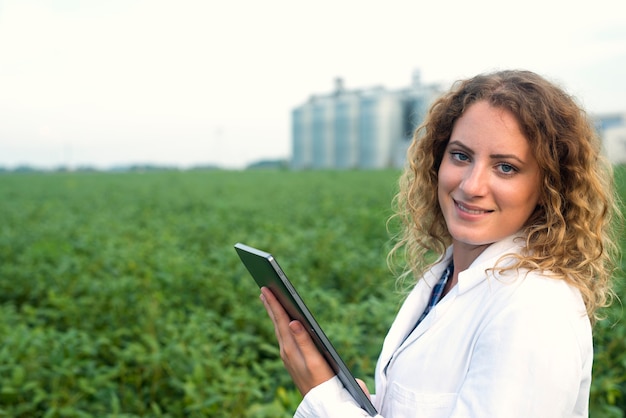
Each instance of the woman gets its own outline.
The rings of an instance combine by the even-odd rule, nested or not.
[[[600,142],[585,114],[570,96],[543,78],[528,71],[506,71],[478,76],[459,83],[434,103],[408,151],[409,164],[401,179],[396,205],[404,228],[392,253],[408,261],[407,272],[418,279],[399,312],[385,340],[376,368],[376,393],[372,401],[382,417],[587,417],[593,355],[591,326],[599,308],[610,301],[610,279],[616,250],[610,226],[617,213],[611,168],[600,155]],[[354,417],[367,416],[347,394],[298,322],[290,321],[269,290],[263,288],[261,297],[274,324],[284,363],[304,398],[295,415],[305,417]],[[440,255],[432,266],[424,262],[427,251]]]

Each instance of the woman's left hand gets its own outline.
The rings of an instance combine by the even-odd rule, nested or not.
[[[312,388],[332,378],[335,374],[317,348],[301,323],[296,320],[291,320],[285,310],[269,289],[263,286],[260,297],[274,325],[276,336],[279,344],[281,357],[286,368],[302,395],[306,395]]]

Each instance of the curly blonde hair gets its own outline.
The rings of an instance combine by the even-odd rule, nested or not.
[[[531,71],[502,71],[481,75],[455,83],[450,91],[434,102],[423,123],[416,131],[408,153],[407,167],[400,179],[399,192],[394,199],[395,217],[400,219],[402,227],[390,255],[392,264],[399,256],[406,268],[404,276],[412,274],[418,277],[432,264],[425,261],[429,252],[442,257],[451,240],[437,197],[438,171],[455,122],[469,106],[479,101],[486,101],[492,106],[510,111],[516,118],[535,155],[541,171],[542,183],[539,204],[522,229],[526,239],[526,250],[511,269],[525,268],[548,271],[579,289],[584,299],[589,317],[595,321],[597,309],[608,305],[612,297],[610,282],[618,253],[616,221],[620,217],[611,164],[601,155],[601,142],[587,115],[571,96],[559,87]]]

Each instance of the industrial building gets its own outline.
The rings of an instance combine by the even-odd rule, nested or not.
[[[353,90],[345,90],[342,79],[336,79],[334,92],[326,95],[313,95],[306,103],[292,110],[292,140],[293,150],[291,164],[292,169],[378,169],[403,166],[405,159],[405,154],[414,130],[418,126],[431,103],[441,92],[439,85],[422,85],[419,71],[414,71],[411,87],[399,90],[388,90],[382,87]]]

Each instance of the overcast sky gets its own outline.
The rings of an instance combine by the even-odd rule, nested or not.
[[[626,112],[626,15],[623,0],[530,0],[511,2],[500,0],[427,1],[255,0],[226,1],[84,0],[0,0],[0,166],[11,167],[27,164],[43,167],[91,165],[102,168],[131,163],[159,163],[184,167],[200,164],[215,164],[236,168],[258,159],[290,157],[290,110],[306,101],[311,94],[331,92],[334,78],[343,77],[346,89],[381,85],[391,89],[409,86],[413,70],[420,69],[423,81],[449,85],[452,81],[486,71],[507,68],[531,69],[561,84],[592,112]]]

